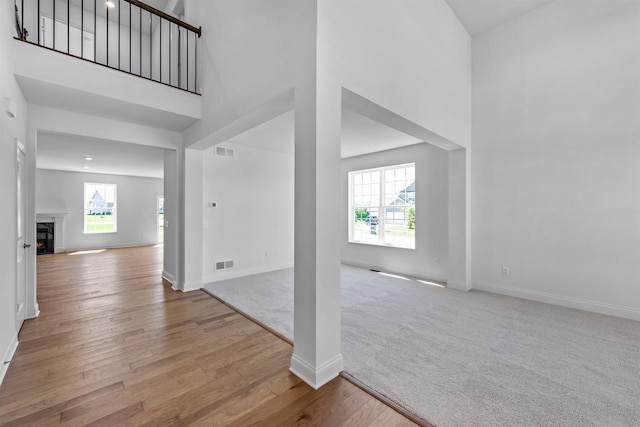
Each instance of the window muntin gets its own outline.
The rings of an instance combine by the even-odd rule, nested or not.
[[[380,168],[349,172],[349,242],[383,245],[415,249],[415,163],[411,163]]]
[[[112,233],[117,232],[117,188],[115,184],[93,183],[84,183],[84,233]]]

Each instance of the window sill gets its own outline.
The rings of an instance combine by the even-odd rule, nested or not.
[[[415,248],[416,247],[402,246],[389,244],[377,243],[363,242],[359,241],[349,240],[348,243],[351,244],[370,246],[389,248],[398,249],[413,250],[414,252]]]
[[[100,231],[88,232],[84,231],[83,234],[89,234],[87,235],[96,234],[117,234],[117,231]]]

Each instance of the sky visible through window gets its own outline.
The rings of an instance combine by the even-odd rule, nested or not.
[[[117,213],[116,208],[117,190],[115,184],[84,183],[84,233],[108,233],[117,231]]]
[[[348,239],[352,242],[394,246],[415,249],[415,203],[416,199],[415,184],[415,163],[349,172],[350,216],[350,235]]]

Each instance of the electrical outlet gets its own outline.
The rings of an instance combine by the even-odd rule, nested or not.
[[[501,271],[502,275],[506,276],[509,275],[509,267],[505,266],[502,266]]]
[[[437,265],[439,264],[439,258],[437,257],[436,256],[433,260],[434,264]]]

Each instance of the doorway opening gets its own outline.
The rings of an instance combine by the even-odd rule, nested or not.
[[[157,201],[157,212],[158,234],[158,240],[157,238],[159,244],[164,242],[164,225],[165,227],[164,218],[164,196],[158,196]]]

